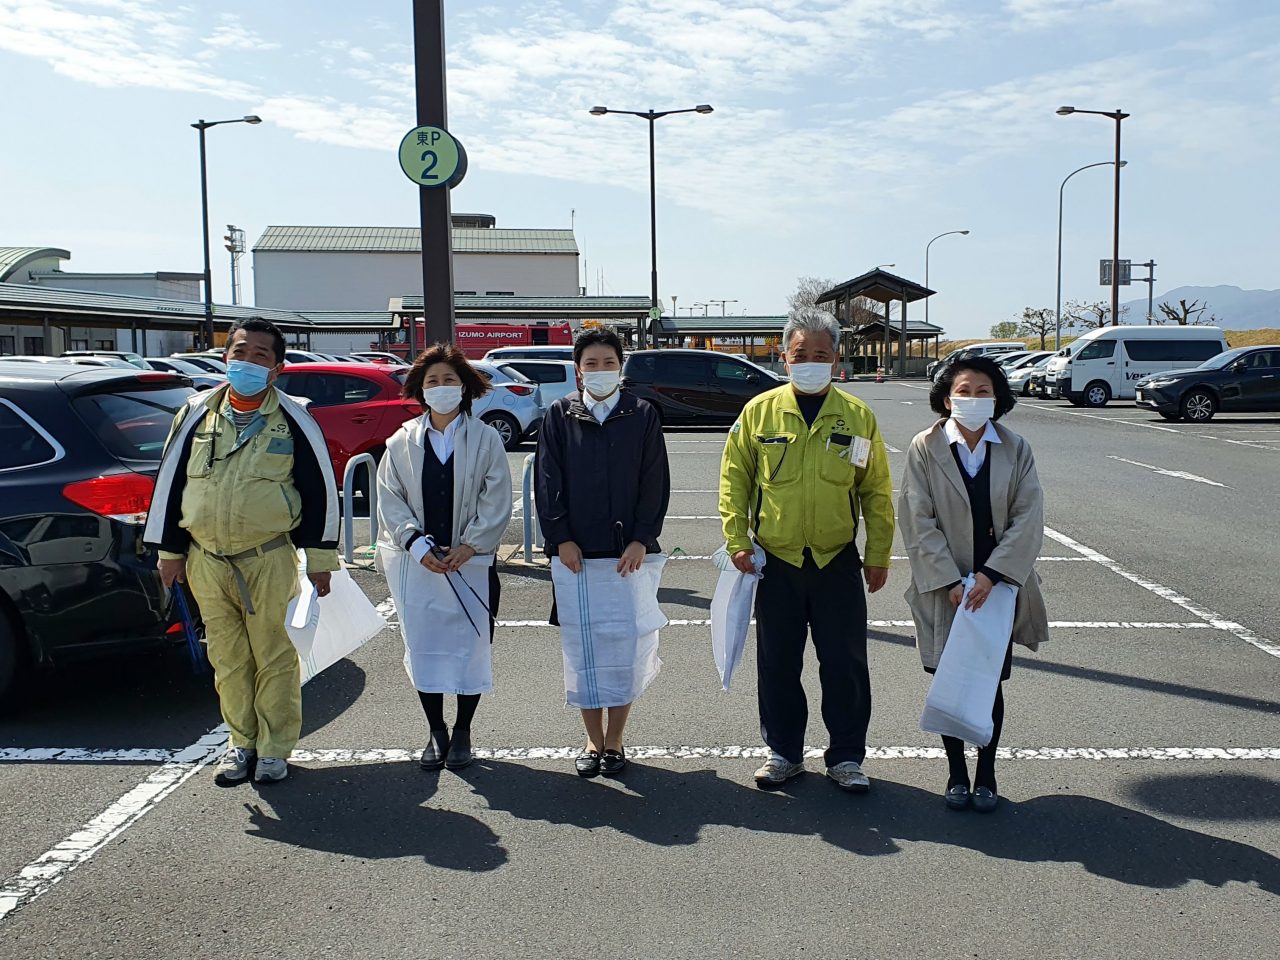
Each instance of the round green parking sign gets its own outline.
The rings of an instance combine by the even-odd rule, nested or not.
[[[409,179],[422,186],[451,188],[461,182],[467,170],[467,156],[463,144],[442,128],[431,126],[419,126],[409,131],[402,140],[399,150],[399,157],[401,168]]]

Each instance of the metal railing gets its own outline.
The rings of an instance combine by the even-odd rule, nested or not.
[[[348,461],[344,473],[342,494],[343,504],[343,538],[344,558],[347,564],[354,564],[354,507],[353,503],[354,485],[357,470],[362,466],[366,467],[366,473],[368,480],[366,503],[369,515],[370,537],[370,551],[376,549],[376,542],[379,531],[377,505],[377,462],[371,454],[366,453],[357,456]]]
[[[524,554],[526,563],[533,563],[533,548],[543,546],[541,531],[536,516],[536,503],[533,493],[533,471],[536,455],[530,453],[524,460],[522,472],[522,503],[524,527]]]

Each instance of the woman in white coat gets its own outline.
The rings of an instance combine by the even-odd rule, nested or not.
[[[396,606],[406,650],[405,664],[428,720],[429,736],[419,764],[424,769],[461,769],[473,762],[470,728],[481,694],[492,691],[491,645],[500,592],[495,556],[512,513],[511,477],[505,451],[497,431],[471,415],[472,403],[490,388],[456,345],[436,344],[418,357],[405,380],[402,396],[422,403],[427,412],[405,424],[389,439],[378,472],[379,556]],[[451,734],[444,719],[444,694],[457,694],[457,714]]]
[[[992,707],[993,737],[980,751],[971,794],[963,740],[943,735],[950,770],[944,797],[948,808],[990,812],[998,806],[995,759],[1004,717],[1003,681],[1010,676],[1013,642],[1034,649],[1048,638],[1047,614],[1034,567],[1043,539],[1043,501],[1032,452],[1026,440],[997,422],[1017,403],[1002,369],[988,358],[972,358],[954,362],[939,374],[930,394],[931,408],[943,419],[914,438],[907,455],[898,514],[913,577],[906,596],[916,628],[918,649],[926,672],[933,673],[939,663],[956,610],[963,601],[968,609],[981,609],[996,584],[1005,582],[1018,588],[1013,631]],[[966,596],[961,581],[972,573],[975,583]]]

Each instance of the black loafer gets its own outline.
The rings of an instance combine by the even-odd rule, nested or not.
[[[592,778],[598,776],[601,771],[601,754],[594,750],[584,750],[575,761],[575,767],[579,776],[586,778]]]
[[[624,750],[615,750],[605,749],[600,764],[600,772],[607,776],[615,776],[620,774],[625,770],[627,763]]]
[[[424,770],[438,770],[445,766],[445,758],[449,750],[449,735],[447,730],[431,731],[429,741],[422,753],[420,760],[420,767]]]
[[[947,807],[952,810],[965,810],[970,806],[971,800],[970,787],[966,784],[962,783],[948,786],[944,794],[944,799]]]
[[[977,786],[973,792],[973,806],[976,811],[982,813],[990,813],[997,809],[999,798],[994,788],[983,786]]]
[[[470,765],[474,759],[471,747],[470,729],[455,729],[449,744],[449,748],[444,760],[445,767],[450,770],[460,770]]]

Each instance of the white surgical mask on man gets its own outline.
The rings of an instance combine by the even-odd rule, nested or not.
[[[950,400],[953,419],[962,426],[972,431],[981,430],[995,414],[995,400],[991,397],[967,397],[951,396]]]
[[[423,393],[423,399],[426,405],[436,414],[443,415],[456,410],[461,404],[463,391],[461,385],[443,385],[425,389]]]
[[[621,374],[619,370],[601,370],[582,373],[582,381],[585,389],[595,400],[604,400],[611,396],[619,387]]]
[[[814,394],[819,393],[830,385],[832,377],[832,363],[808,362],[810,363],[793,363],[788,365],[791,381],[798,391],[807,394]]]

